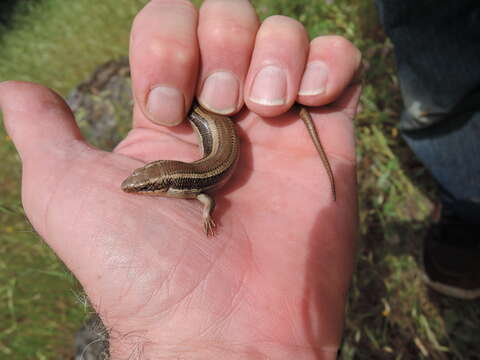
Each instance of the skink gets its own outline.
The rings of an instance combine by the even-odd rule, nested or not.
[[[189,163],[171,160],[160,160],[149,163],[142,167],[135,170],[121,185],[122,190],[129,193],[163,196],[175,198],[197,199],[204,205],[203,214],[203,225],[204,231],[207,235],[213,235],[215,223],[211,217],[216,204],[210,192],[225,184],[234,172],[239,156],[240,142],[233,123],[229,117],[213,114],[204,109],[199,104],[194,104],[189,113],[188,118],[193,128],[198,134],[203,155],[202,159]],[[329,177],[333,199],[336,200],[336,195],[334,177],[328,160],[309,112],[305,108],[300,106],[299,115],[304,122]]]

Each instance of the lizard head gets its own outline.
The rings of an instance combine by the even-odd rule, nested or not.
[[[168,190],[169,186],[166,182],[165,176],[158,176],[158,174],[152,174],[152,168],[148,166],[144,166],[144,167],[136,169],[133,173],[122,182],[121,187],[122,190],[128,193],[134,193],[150,195],[161,195],[165,194]]]

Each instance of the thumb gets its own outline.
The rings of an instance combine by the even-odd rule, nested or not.
[[[0,108],[3,113],[5,126],[19,153],[22,160],[22,199],[27,215],[35,228],[43,236],[43,221],[39,220],[45,215],[49,197],[54,192],[58,177],[64,171],[59,171],[61,167],[67,166],[69,160],[84,151],[87,147],[74,120],[73,114],[62,98],[51,90],[40,85],[24,82],[9,81],[0,83]]]
[[[0,107],[3,113],[5,125],[8,133],[12,139],[23,161],[42,161],[45,157],[44,151],[50,152],[54,148],[58,151],[66,146],[74,140],[83,140],[69,107],[62,98],[51,90],[41,85],[26,82],[8,81],[0,83]]]

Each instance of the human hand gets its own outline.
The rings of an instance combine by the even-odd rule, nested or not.
[[[309,44],[304,28],[293,19],[275,15],[260,25],[248,0],[207,0],[201,8],[197,26],[197,11],[185,0],[153,0],[137,16],[132,31],[130,55],[135,102],[133,129],[111,154],[86,145],[64,100],[42,86],[12,81],[0,84],[0,103],[8,132],[21,155],[23,167],[22,196],[26,214],[37,231],[76,275],[111,334],[111,359],[140,354],[146,358],[300,358],[334,359],[341,337],[345,298],[351,274],[357,221],[354,146],[352,120],[359,95],[359,86],[351,83],[361,61],[357,48],[338,36],[317,37]],[[203,104],[235,116],[242,142],[241,160],[232,179],[217,195],[217,235],[208,239],[202,232],[201,205],[195,201],[137,196],[121,192],[120,183],[134,169],[153,159],[198,159],[197,140],[184,124],[169,130],[152,122],[175,124],[182,120],[196,91]],[[310,109],[333,169],[337,185],[337,201],[333,203],[327,175],[298,115],[287,111],[295,101],[314,107]],[[253,91],[254,76],[266,65],[269,84]],[[207,75],[223,71],[212,78],[213,89],[204,86]],[[149,91],[163,96],[146,106]],[[327,78],[324,92],[319,90],[322,78]],[[228,73],[233,74],[233,84],[228,82]],[[321,68],[328,70],[328,75],[318,73]]]

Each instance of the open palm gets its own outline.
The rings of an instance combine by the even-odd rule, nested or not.
[[[84,142],[68,108],[58,96],[38,85],[15,82],[0,83],[0,101],[7,128],[21,155],[23,166],[23,202],[28,216],[34,227],[79,279],[94,306],[111,333],[112,355],[125,356],[137,351],[167,358],[190,353],[192,358],[255,358],[268,355],[273,358],[334,358],[340,341],[345,297],[351,273],[356,223],[355,161],[352,122],[359,91],[358,85],[344,87],[331,105],[310,109],[333,169],[337,186],[337,201],[333,201],[328,178],[305,128],[295,112],[278,111],[279,115],[265,119],[257,115],[270,110],[255,109],[255,113],[246,108],[234,117],[241,139],[240,162],[230,182],[216,194],[217,209],[214,215],[217,225],[215,237],[206,237],[202,230],[201,205],[195,201],[142,196],[123,193],[119,185],[131,171],[149,161],[160,159],[194,160],[199,157],[196,138],[186,124],[169,129],[152,124],[144,114],[141,104],[136,104],[133,129],[112,154],[95,149]]]

